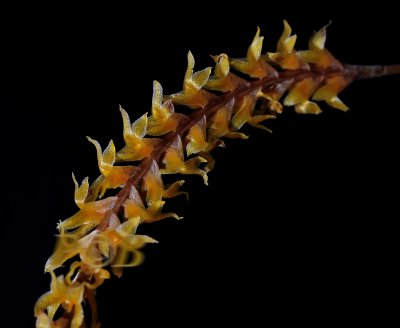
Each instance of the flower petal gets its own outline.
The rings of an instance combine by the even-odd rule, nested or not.
[[[132,130],[133,134],[140,138],[142,138],[146,135],[147,129],[147,113],[145,113],[135,121],[132,125]]]
[[[250,62],[254,62],[259,60],[261,55],[262,48],[263,42],[264,37],[260,37],[260,29],[258,26],[257,29],[256,34],[249,48],[248,49],[247,56],[247,60]]]
[[[278,41],[277,48],[277,52],[279,53],[288,54],[292,52],[297,39],[297,38],[296,34],[291,36],[292,30],[290,26],[286,20],[283,21],[284,27],[284,29],[282,34],[279,40]]]
[[[115,154],[116,152],[114,144],[112,140],[109,143],[107,147],[104,151],[103,153],[100,145],[97,140],[95,140],[89,137],[87,137],[88,141],[92,143],[95,146],[97,155],[99,169],[101,173],[105,176],[107,176],[111,170],[113,165],[115,161]]]
[[[88,193],[89,187],[88,177],[85,178],[80,187],[79,185],[75,178],[74,173],[72,173],[72,178],[75,186],[75,190],[74,194],[75,202],[79,208],[82,208],[83,206]]]
[[[83,322],[84,316],[84,314],[83,309],[81,304],[76,303],[74,307],[74,312],[73,317],[71,323],[71,328],[80,328]],[[83,289],[82,292],[83,294]]]
[[[189,141],[186,147],[186,150],[187,156],[198,153],[207,149],[208,145],[207,141],[206,140],[206,119],[204,115],[203,118],[196,124],[191,127],[186,137]]]
[[[323,27],[318,31],[313,34],[309,41],[309,49],[312,50],[322,50],[325,48],[326,38],[326,30],[330,23]]]
[[[38,313],[36,321],[36,328],[54,328],[53,322],[43,311],[39,313]]]

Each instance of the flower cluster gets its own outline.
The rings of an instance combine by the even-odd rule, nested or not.
[[[99,327],[93,291],[113,274],[121,276],[123,267],[137,266],[143,261],[142,246],[157,241],[150,237],[136,233],[140,224],[154,222],[166,218],[181,219],[177,214],[162,212],[166,199],[187,193],[180,190],[185,180],[178,180],[169,185],[164,185],[162,176],[168,174],[199,175],[205,184],[209,183],[207,173],[214,167],[214,160],[210,153],[216,146],[224,146],[223,138],[248,138],[239,130],[246,124],[269,130],[260,123],[273,118],[283,110],[283,106],[293,106],[296,113],[317,114],[322,112],[315,101],[323,100],[330,106],[344,111],[348,109],[338,97],[338,93],[355,78],[325,47],[326,31],[325,27],[312,36],[307,50],[295,51],[296,36],[292,32],[288,23],[284,20],[284,30],[277,44],[276,52],[262,53],[263,38],[258,29],[245,58],[231,59],[225,54],[214,56],[215,66],[213,73],[211,67],[194,72],[195,61],[191,51],[187,56],[188,64],[183,83],[183,90],[164,97],[161,84],[154,80],[151,115],[144,114],[132,123],[127,112],[121,107],[124,145],[118,152],[112,139],[103,151],[100,144],[92,138],[86,138],[95,146],[100,176],[90,185],[86,177],[79,186],[74,175],[72,176],[75,187],[75,201],[79,209],[77,213],[58,224],[57,243],[54,252],[45,264],[45,271],[51,274],[50,291],[39,298],[35,306],[38,328],[67,327],[78,328],[85,324],[82,303],[87,300],[91,308],[92,327]],[[194,110],[190,116],[175,112],[174,105],[184,105]],[[66,275],[56,275],[55,271],[68,263],[72,262]],[[232,69],[249,76],[249,81],[234,74]],[[64,311],[59,319],[56,314],[61,307]],[[262,106],[256,108],[258,101]]]

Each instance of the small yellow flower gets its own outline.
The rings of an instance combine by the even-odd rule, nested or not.
[[[244,59],[235,59],[231,61],[231,65],[236,69],[241,72],[246,74],[253,78],[258,78],[260,79],[269,76],[276,76],[278,75],[275,69],[268,65],[265,60],[261,56],[263,41],[264,37],[260,37],[260,30],[257,26],[257,31],[255,36],[251,44],[248,49],[247,53],[247,57]]]
[[[100,223],[106,212],[110,210],[114,205],[117,199],[116,197],[108,197],[107,199],[87,203],[83,204],[82,208],[75,214],[69,218],[63,221],[58,224],[58,229],[61,230],[61,229],[70,230],[77,228],[83,225],[89,225],[92,227],[94,227]]]
[[[283,69],[289,70],[302,69],[308,69],[309,65],[299,56],[297,54],[294,48],[297,39],[297,35],[291,35],[292,31],[291,27],[286,20],[283,20],[284,28],[283,32],[277,44],[277,49],[275,53],[267,53],[268,58],[273,62],[279,65]]]
[[[271,132],[272,131],[259,123],[265,120],[274,118],[276,116],[270,114],[262,115],[253,115],[254,106],[257,98],[252,94],[243,97],[240,103],[237,111],[233,117],[231,121],[232,126],[235,131],[240,129],[245,123],[247,123],[255,127]],[[238,137],[246,139],[249,138],[241,133],[236,132],[237,136],[233,135],[233,137]],[[229,133],[226,137],[230,137]]]
[[[205,171],[197,167],[202,163],[208,162],[202,157],[198,156],[185,161],[182,146],[182,142],[179,136],[178,136],[175,141],[168,149],[165,153],[163,160],[164,165],[165,163],[165,168],[160,170],[162,174],[173,174],[177,173],[184,174],[196,174],[202,176],[204,184],[208,185],[208,177]]]
[[[314,102],[308,100],[312,95],[315,91],[317,87],[320,83],[320,81],[313,78],[306,78],[296,83],[290,90],[288,94],[285,98],[283,102],[284,106],[294,106],[296,113],[303,114],[319,114],[322,112],[319,106]]]
[[[121,107],[120,108],[123,120],[123,134],[126,145],[123,149],[118,152],[117,155],[118,159],[126,161],[135,161],[140,160],[144,158],[149,157],[154,147],[159,141],[159,139],[153,138],[143,138],[147,133],[147,124],[148,122],[147,113],[143,115],[132,124],[130,122],[129,116],[127,112]]]
[[[159,200],[158,198],[151,201],[151,206],[146,209],[141,198],[136,188],[132,186],[129,198],[125,201],[123,205],[125,210],[125,218],[132,218],[139,217],[141,222],[148,223],[158,221],[165,218],[169,217],[173,217],[176,219],[182,219],[174,213],[160,213],[163,205],[164,201]]]
[[[212,56],[212,57],[216,64],[214,71],[214,75],[210,77],[205,86],[207,89],[219,91],[223,92],[227,92],[235,90],[236,88],[247,83],[244,79],[238,77],[237,75],[230,73],[230,68],[229,59],[226,54],[221,54],[217,56]]]
[[[211,67],[208,67],[200,71],[194,73],[193,69],[195,64],[194,58],[191,52],[189,51],[187,56],[188,64],[184,79],[183,87],[183,91],[169,96],[174,103],[178,104],[185,105],[191,108],[204,108],[210,100],[215,96],[201,89],[207,82],[211,73]]]
[[[209,120],[210,125],[207,132],[208,136],[208,140],[213,141],[218,139],[224,136],[230,132],[230,122],[232,115],[233,108],[235,101],[230,101],[229,103],[217,111]]]
[[[152,136],[159,136],[167,133],[173,131],[175,131],[181,119],[186,117],[179,113],[175,113],[173,104],[170,99],[163,102],[163,90],[161,84],[157,81],[153,81],[152,111],[152,115],[148,118],[147,133]]]
[[[165,190],[164,186],[159,168],[155,160],[153,160],[149,170],[147,174],[143,178],[142,190],[146,192],[146,201],[148,208],[155,212],[160,212],[162,207],[164,204],[163,198],[172,198],[182,194],[188,194],[185,192],[179,191],[179,189],[183,184],[185,180],[179,180],[170,185]]]
[[[336,76],[326,80],[324,85],[315,92],[313,96],[313,100],[321,101],[321,100],[325,101],[328,105],[332,107],[343,111],[347,111],[349,109],[337,96],[352,80],[343,76]]]
[[[140,222],[140,217],[132,217],[114,229],[108,229],[102,233],[99,239],[100,240],[99,247],[102,251],[103,254],[107,256],[107,248],[117,250],[117,255],[113,258],[111,263],[112,267],[129,267],[136,266],[142,263],[144,257],[142,252],[138,251],[147,243],[159,243],[154,239],[145,235],[140,235],[136,234],[136,230]]]
[[[318,31],[314,33],[309,42],[309,50],[299,51],[297,53],[302,59],[309,63],[314,65],[317,69],[326,69],[328,68],[342,70],[344,66],[325,48],[326,36],[326,30],[329,24],[322,28]]]
[[[39,298],[35,305],[34,312],[35,316],[38,317],[38,321],[44,328],[49,322],[43,314],[47,311],[48,318],[52,320],[58,308],[62,306],[67,313],[73,312],[70,328],[80,328],[83,322],[83,311],[82,304],[85,285],[84,284],[76,283],[72,285],[68,285],[63,275],[56,277],[55,273],[51,271],[51,278],[50,291]]]
[[[124,185],[137,169],[135,166],[113,166],[115,162],[116,154],[116,150],[114,144],[112,140],[110,141],[108,146],[103,153],[100,144],[95,140],[87,137],[88,141],[92,143],[96,148],[99,169],[103,177],[100,188],[100,198],[103,196],[107,189],[114,189],[120,187]]]
[[[198,123],[197,123],[191,127],[186,137],[189,141],[186,147],[186,150],[187,156],[201,152],[207,150],[207,149],[209,145],[207,141],[206,140],[206,120],[204,116],[203,117]]]

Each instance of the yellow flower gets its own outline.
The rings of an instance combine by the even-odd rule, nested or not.
[[[218,139],[224,136],[230,132],[230,119],[231,121],[233,107],[235,102],[232,100],[226,105],[218,110],[209,120],[210,125],[207,131],[208,136],[208,140],[213,141]]]
[[[206,140],[206,119],[203,115],[203,118],[197,123],[191,127],[186,137],[189,141],[186,147],[186,150],[187,156],[198,153],[204,151],[206,151],[209,145],[207,141]]]
[[[177,173],[184,174],[196,174],[202,176],[204,184],[208,185],[208,177],[205,171],[197,167],[202,163],[207,162],[203,157],[199,156],[189,159],[185,162],[182,146],[182,142],[179,136],[178,136],[175,141],[166,151],[163,160],[164,165],[165,163],[165,168],[160,170],[162,174],[173,174]]]
[[[52,271],[59,267],[67,260],[79,254],[81,258],[84,262],[89,262],[93,263],[94,260],[85,260],[87,252],[91,250],[90,246],[94,237],[98,231],[92,231],[102,220],[108,211],[112,209],[117,199],[116,197],[109,197],[103,200],[84,203],[88,194],[88,178],[85,178],[80,187],[72,173],[72,176],[75,186],[75,201],[80,209],[76,214],[58,224],[58,229],[60,233],[53,255],[47,260],[45,267],[45,272]],[[110,223],[112,220],[115,215],[110,217]],[[67,232],[72,229],[74,232]]]
[[[71,313],[73,310],[73,314],[70,327],[73,328],[77,328],[81,327],[84,318],[82,304],[85,286],[84,284],[76,283],[72,285],[68,285],[63,275],[56,277],[55,273],[51,271],[51,278],[50,291],[39,298],[35,305],[34,312],[35,316],[38,317],[38,321],[44,328],[49,322],[43,314],[46,310],[50,320],[52,320],[58,308],[62,306],[66,312]]]
[[[188,194],[185,192],[179,191],[179,189],[183,184],[185,180],[179,180],[170,185],[165,190],[164,186],[159,168],[156,161],[153,160],[148,173],[144,176],[142,186],[142,190],[146,192],[146,202],[149,209],[154,212],[159,213],[161,209],[164,204],[163,198],[172,198],[182,194]]]
[[[260,37],[260,30],[257,26],[257,31],[255,36],[251,44],[248,49],[246,59],[235,59],[231,61],[231,65],[236,69],[241,72],[246,74],[253,78],[258,78],[260,79],[268,76],[272,77],[278,75],[275,69],[268,65],[265,60],[261,56],[263,41],[264,37]]]
[[[307,62],[313,64],[316,68],[321,69],[326,69],[328,68],[342,70],[344,66],[325,48],[326,36],[326,30],[329,24],[318,31],[314,33],[309,42],[309,50],[299,51],[297,52],[300,57]]]
[[[273,62],[279,65],[283,69],[291,70],[300,69],[308,69],[309,65],[299,56],[297,54],[294,48],[297,39],[297,35],[291,35],[292,31],[291,27],[286,20],[283,21],[284,27],[283,32],[277,44],[277,49],[275,53],[267,53],[268,58]]]
[[[90,227],[94,227],[100,223],[106,212],[112,209],[117,199],[116,197],[108,197],[106,199],[87,203],[83,204],[82,208],[75,214],[69,218],[63,221],[58,224],[58,230],[69,230],[77,228],[81,226],[85,225],[85,231],[90,230]]]
[[[131,267],[139,265],[143,262],[144,256],[140,250],[146,243],[157,243],[157,241],[152,238],[145,235],[137,235],[136,230],[141,221],[140,217],[133,217],[115,227],[111,227],[100,233],[96,238],[96,245],[103,256],[107,258],[107,261],[102,263],[103,265],[110,264],[112,268],[113,273],[120,277],[122,276],[122,267]],[[88,286],[88,288],[95,288],[104,281],[104,279],[109,278],[109,276],[101,277],[97,274],[99,277],[92,286]],[[107,272],[104,269],[99,269]]]
[[[138,169],[133,166],[114,166],[116,154],[116,150],[114,144],[112,140],[110,141],[108,146],[103,153],[100,144],[95,140],[87,137],[88,141],[94,145],[96,149],[99,169],[101,173],[103,178],[99,187],[100,191],[99,199],[103,196],[107,189],[122,187],[133,174]]]
[[[173,131],[175,131],[181,119],[186,117],[184,115],[179,113],[175,113],[173,104],[170,99],[163,102],[163,90],[161,84],[157,81],[153,81],[152,111],[152,115],[148,118],[147,133],[152,136],[159,136],[167,133]]]
[[[58,236],[58,240],[54,252],[47,261],[45,267],[45,272],[50,272],[62,266],[64,262],[76,256],[76,255],[80,255],[80,257],[84,263],[91,266],[95,266],[99,265],[99,256],[93,248],[95,246],[92,242],[98,233],[97,229],[93,231],[87,235],[81,238],[75,233],[66,233],[62,230],[60,235]]]
[[[147,132],[147,113],[143,115],[132,124],[130,122],[129,116],[127,112],[121,107],[120,108],[123,120],[123,134],[126,145],[123,149],[119,151],[117,155],[118,159],[126,161],[135,161],[140,160],[146,157],[149,157],[154,147],[159,141],[159,139],[153,138],[144,138]]]
[[[271,132],[272,131],[259,123],[265,120],[274,118],[276,116],[270,114],[262,115],[253,115],[255,104],[257,99],[254,94],[250,94],[243,97],[240,102],[237,110],[231,121],[232,126],[234,130],[238,130],[246,123],[258,128]],[[245,139],[249,138],[247,136],[241,133],[236,132],[236,135],[228,134],[225,136],[230,137],[237,137]]]
[[[224,92],[229,92],[234,90],[240,86],[245,84],[248,82],[234,74],[230,73],[230,68],[229,59],[226,54],[221,54],[217,56],[212,56],[216,64],[214,71],[214,75],[210,77],[205,86],[207,89],[219,91]]]
[[[351,79],[343,76],[335,76],[337,77],[328,78],[323,86],[316,91],[313,96],[313,100],[319,101],[323,100],[332,107],[346,112],[349,108],[339,99],[337,95],[351,82]]]
[[[158,196],[152,200],[149,196],[151,206],[146,209],[141,198],[136,188],[132,186],[129,198],[125,201],[123,205],[125,210],[125,218],[132,218],[139,217],[141,222],[149,223],[151,222],[158,221],[164,218],[170,217],[174,217],[176,219],[182,219],[174,213],[160,213],[164,202],[159,200]],[[153,190],[156,191],[155,189],[160,186],[154,186],[150,185]],[[149,180],[147,180],[147,186],[149,189]],[[150,196],[154,197],[154,194]]]
[[[285,98],[283,102],[284,106],[294,106],[296,113],[303,114],[319,114],[322,112],[319,106],[314,102],[308,100],[312,95],[315,91],[317,87],[320,83],[320,80],[316,80],[313,78],[306,78],[293,85],[288,94]]]
[[[193,71],[195,63],[194,58],[191,52],[189,51],[187,56],[188,64],[184,79],[183,87],[183,91],[169,96],[174,103],[178,104],[185,105],[191,108],[204,108],[213,97],[215,96],[201,89],[207,82],[211,73],[211,67],[208,67],[200,71],[194,73]]]

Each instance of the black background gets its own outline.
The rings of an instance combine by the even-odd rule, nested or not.
[[[357,82],[346,89],[340,98],[352,109],[345,114],[322,105],[324,113],[318,116],[299,116],[289,109],[275,121],[267,123],[274,133],[244,128],[251,136],[248,141],[234,140],[215,152],[216,168],[209,175],[210,185],[206,188],[199,177],[188,178],[184,187],[191,194],[189,203],[182,198],[171,201],[169,208],[186,218],[181,221],[168,220],[143,227],[140,231],[157,239],[161,244],[145,247],[146,260],[141,267],[126,270],[122,279],[113,278],[97,290],[102,327],[128,327],[138,325],[184,326],[240,323],[245,327],[289,322],[313,324],[374,322],[380,325],[392,319],[397,320],[398,302],[392,299],[398,295],[396,264],[398,205],[397,117],[399,76],[382,79]],[[150,4],[150,9],[130,7],[113,8],[97,4],[90,8],[38,6],[1,10],[2,87],[1,94],[3,203],[2,219],[3,261],[1,265],[4,309],[7,326],[32,327],[34,320],[32,314],[35,300],[49,288],[49,275],[43,275],[43,267],[53,248],[56,222],[74,214],[72,170],[81,181],[87,174],[92,180],[98,175],[94,147],[84,139],[87,134],[105,146],[111,138],[122,146],[122,128],[118,105],[122,105],[134,119],[150,109],[153,79],[159,80],[168,94],[180,90],[189,48],[194,53],[197,69],[213,64],[208,55],[226,52],[232,57],[244,57],[258,25],[265,37],[264,50],[273,51],[282,30],[282,19],[287,19],[298,36],[297,49],[305,48],[312,32],[329,22],[327,47],[343,62],[358,64],[399,64],[397,10],[382,2],[353,10],[335,3],[290,5],[246,2],[239,5],[197,2],[179,6]]]

